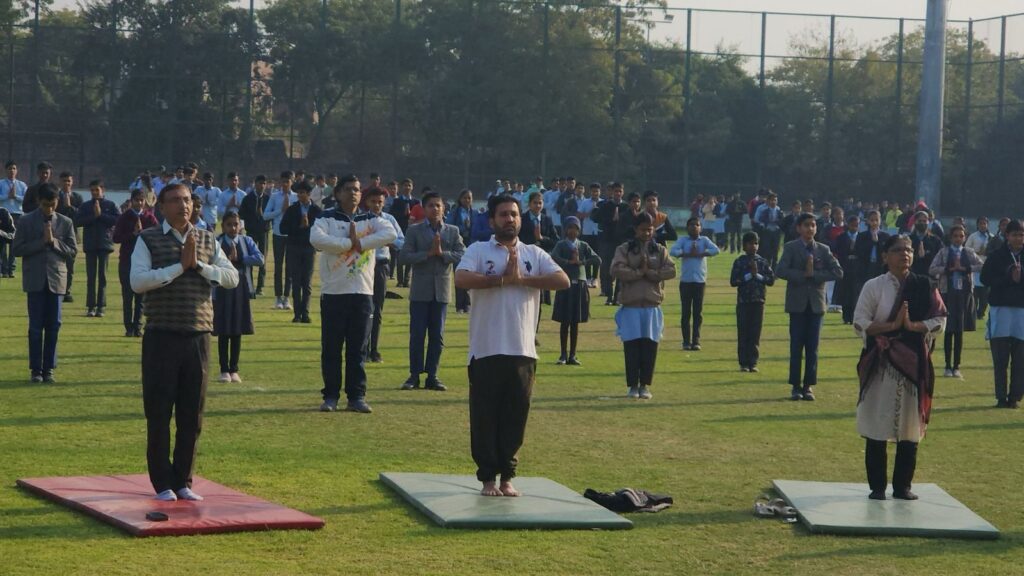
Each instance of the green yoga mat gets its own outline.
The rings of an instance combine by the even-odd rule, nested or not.
[[[888,493],[888,499],[883,501],[870,500],[867,496],[870,491],[866,484],[774,480],[773,485],[782,497],[797,510],[800,519],[812,533],[938,537],[972,539],[998,539],[1000,531],[935,484],[915,484],[912,491],[921,498],[915,501],[895,500]]]
[[[381,481],[396,491],[400,496],[441,526],[450,528],[623,529],[633,528],[632,522],[600,506],[568,488],[546,478],[517,477],[513,483],[521,493],[520,497],[484,497],[479,494],[481,484],[474,476],[385,472],[380,474]]]

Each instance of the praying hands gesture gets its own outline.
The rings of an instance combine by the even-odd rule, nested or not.
[[[570,258],[568,262],[569,264],[576,265],[580,264],[579,257],[579,252],[577,248],[573,248]]]
[[[924,243],[923,239],[919,242],[918,247],[916,253],[916,258],[920,259],[925,257],[925,252]]]
[[[52,226],[52,221],[45,221],[43,225],[43,243],[48,246],[52,246],[54,244],[54,240]]]
[[[439,257],[443,254],[441,242],[441,237],[440,232],[436,232],[433,237],[431,248],[429,252],[429,256],[435,256]]]
[[[227,254],[229,261],[234,263],[239,261],[239,255],[237,245],[235,242],[230,242],[230,249]]]
[[[308,228],[309,226],[309,221],[308,216],[307,214],[303,214],[300,221],[300,227],[303,228]]]
[[[181,257],[180,262],[184,270],[189,270],[197,267],[197,248],[195,234],[191,232],[186,236],[181,252]]]
[[[95,216],[98,217],[101,215],[101,204],[100,200],[97,199],[93,201],[93,211]]]
[[[349,221],[349,238],[351,242],[351,250],[357,254],[362,252],[362,247],[358,235],[356,228],[356,221]]]
[[[749,272],[752,277],[756,277],[758,273],[758,268],[756,258],[751,257],[749,264]]]
[[[804,274],[805,278],[810,278],[814,276],[814,265],[815,259],[813,254],[809,254],[807,258],[805,271]]]
[[[1015,261],[1014,265],[1011,268],[1011,278],[1014,283],[1020,283],[1022,275],[1022,267],[1020,261]]]
[[[141,216],[137,217],[136,218],[134,229],[134,235],[140,235],[143,230],[142,221]]]
[[[517,285],[522,283],[522,276],[518,259],[518,251],[516,247],[509,248],[509,255],[502,282],[504,284]]]

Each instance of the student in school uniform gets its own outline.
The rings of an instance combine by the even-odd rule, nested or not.
[[[309,239],[312,224],[320,215],[322,210],[311,201],[311,187],[305,182],[300,182],[294,186],[298,201],[287,208],[280,223],[280,231],[287,236],[287,254],[286,267],[291,278],[294,312],[293,323],[310,323],[309,307],[314,260],[316,252]]]
[[[821,327],[826,308],[825,287],[827,282],[838,280],[843,277],[843,270],[828,246],[814,239],[818,231],[814,214],[804,213],[797,220],[796,225],[801,234],[799,238],[784,245],[782,255],[775,271],[777,276],[787,281],[785,311],[789,314],[790,358],[789,381],[792,400],[814,401],[813,386],[817,384],[817,364]],[[801,381],[801,366],[804,359],[805,365]]]
[[[559,265],[569,278],[570,282],[569,288],[556,292],[551,319],[560,323],[560,344],[561,354],[556,364],[581,365],[576,356],[579,324],[589,321],[590,305],[589,285],[586,271],[589,267],[600,266],[600,258],[588,243],[580,239],[581,225],[579,219],[574,216],[568,216],[563,219],[563,232],[565,237],[556,244],[551,253],[553,260]]]
[[[213,334],[218,337],[218,355],[220,367],[219,382],[242,382],[239,372],[239,366],[242,336],[254,334],[250,295],[252,291],[251,267],[264,265],[264,257],[252,238],[241,234],[241,220],[237,211],[227,211],[222,218],[221,227],[223,233],[217,238],[222,252],[235,267],[239,275],[239,283],[233,288],[216,287],[213,296],[214,319]]]
[[[774,285],[775,275],[769,261],[758,253],[759,237],[754,231],[743,234],[742,240],[743,254],[734,261],[730,277],[730,285],[737,288],[737,302],[736,311],[738,339],[737,344],[738,359],[741,372],[758,372],[759,347],[766,297],[766,287]]]
[[[702,313],[707,274],[707,258],[717,256],[720,250],[713,240],[701,235],[702,226],[698,217],[691,217],[687,222],[687,235],[678,239],[669,252],[671,256],[682,259],[679,290],[682,304],[681,322],[682,350],[701,351],[700,341],[702,321]]]
[[[627,398],[652,399],[650,388],[652,384],[659,342],[663,333],[664,321],[660,306],[664,298],[664,282],[674,277],[676,273],[675,266],[665,247],[653,241],[654,227],[651,217],[642,211],[633,218],[635,238],[617,247],[611,267],[611,275],[622,283],[619,296],[621,305],[615,316],[618,336],[622,339],[624,349]]]
[[[113,241],[119,244],[119,253],[118,274],[122,292],[122,300],[123,320],[126,337],[142,337],[141,323],[142,317],[142,296],[132,290],[130,281],[131,265],[131,258],[140,234],[143,230],[159,225],[152,212],[145,210],[146,192],[142,187],[132,191],[130,199],[130,207],[118,217],[113,233]]]
[[[286,273],[287,234],[281,231],[280,225],[285,211],[298,200],[296,193],[291,189],[294,182],[294,173],[290,171],[283,171],[280,176],[279,182],[280,188],[272,193],[263,212],[263,220],[272,221],[272,245],[274,264],[274,273],[275,309],[286,310],[293,309],[288,300],[288,295],[291,291],[291,275]]]
[[[947,310],[947,314],[944,341],[945,367],[944,377],[962,377],[959,369],[963,345],[963,333],[976,331],[976,304],[973,292],[973,273],[982,269],[983,263],[974,251],[964,245],[966,238],[965,228],[961,225],[954,225],[949,232],[950,246],[936,253],[928,272],[937,286]]]
[[[90,184],[91,199],[83,203],[76,216],[75,221],[83,230],[83,248],[86,255],[87,277],[87,317],[103,317],[106,304],[106,272],[109,256],[113,249],[112,231],[119,216],[118,206],[111,201],[104,198],[104,183],[100,180],[93,180]]]

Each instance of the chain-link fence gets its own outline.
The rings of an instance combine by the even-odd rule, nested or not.
[[[0,120],[8,157],[28,167],[44,159],[84,180],[99,176],[125,183],[141,170],[193,161],[221,176],[230,170],[271,175],[284,168],[406,176],[453,193],[460,187],[489,190],[498,176],[526,180],[536,175],[572,174],[582,180],[624,180],[632,189],[658,188],[664,202],[681,205],[697,194],[730,194],[768,185],[790,197],[912,199],[924,22],[917,20],[508,0],[274,0],[261,7],[222,0],[200,3],[90,2],[73,11],[48,11],[36,5],[7,15],[0,68]],[[949,22],[943,196],[945,211],[973,213],[1015,200],[1024,128],[1024,15]]]

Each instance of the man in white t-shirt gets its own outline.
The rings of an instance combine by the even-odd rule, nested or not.
[[[518,496],[519,492],[511,484],[518,460],[516,455],[523,441],[536,369],[535,322],[538,316],[541,290],[561,290],[569,287],[569,279],[547,252],[535,245],[526,245],[518,241],[521,218],[518,201],[508,195],[497,195],[488,199],[488,215],[494,234],[490,240],[473,244],[467,248],[456,270],[455,287],[469,290],[473,304],[470,314],[469,362],[471,449],[484,496]],[[500,485],[494,481],[500,476]]]

